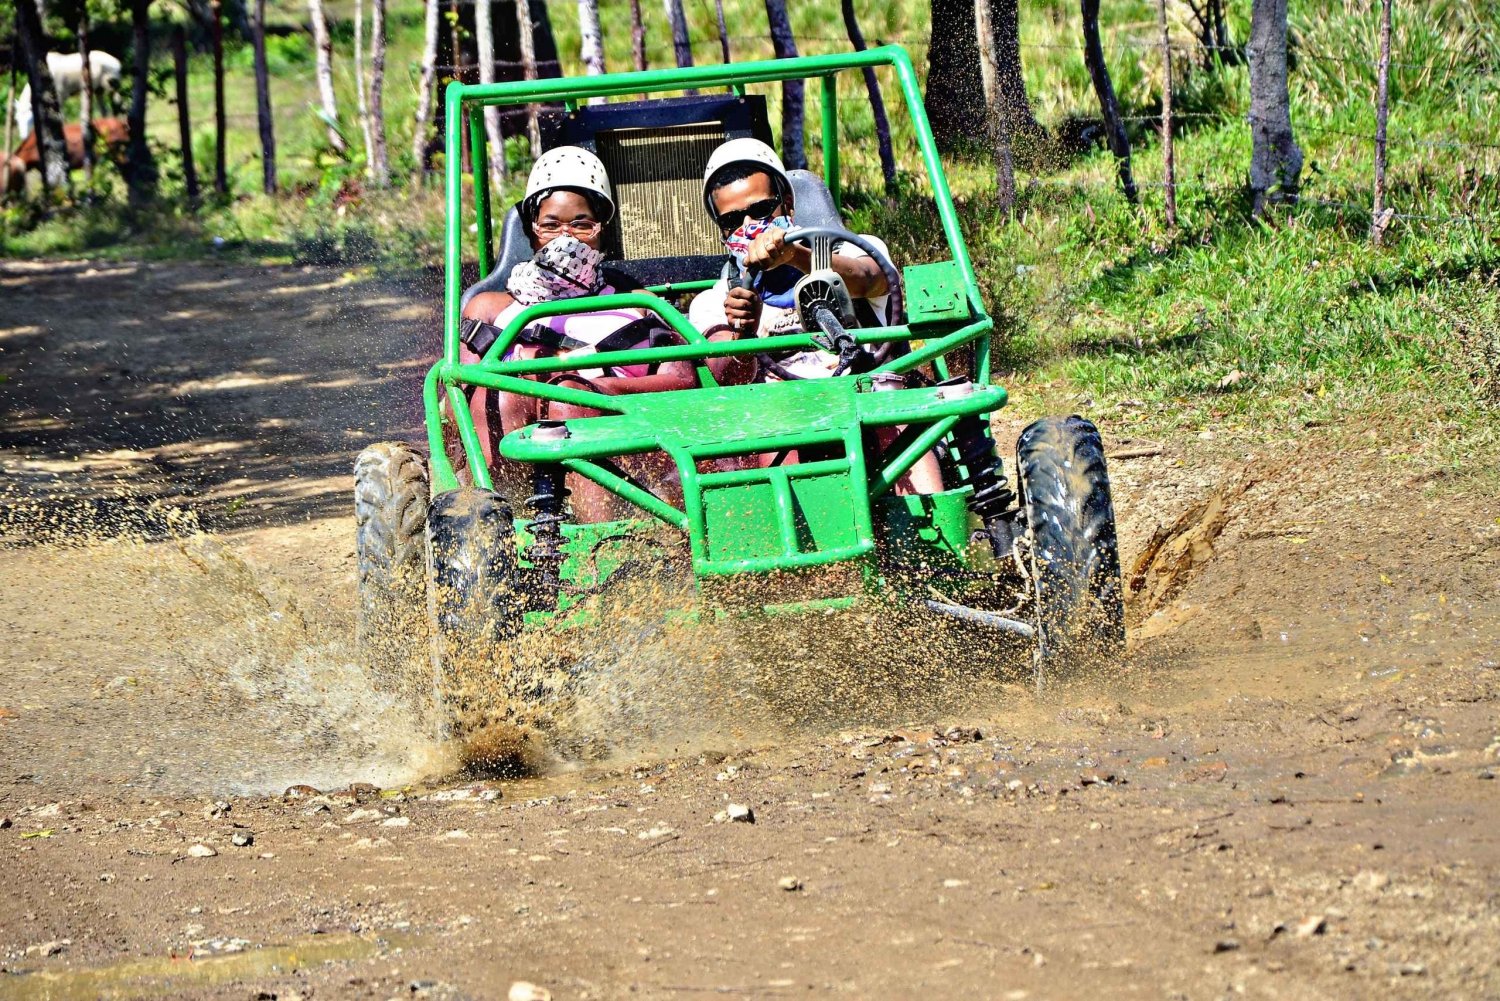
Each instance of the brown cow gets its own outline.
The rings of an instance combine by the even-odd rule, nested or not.
[[[26,171],[41,169],[37,134],[34,130],[0,167],[0,188],[11,193],[24,191]],[[96,139],[102,139],[106,148],[106,155],[118,163],[129,138],[128,122],[118,118],[100,118],[93,121]],[[67,163],[69,170],[81,169],[83,165],[84,151],[81,125],[76,123],[64,124]]]

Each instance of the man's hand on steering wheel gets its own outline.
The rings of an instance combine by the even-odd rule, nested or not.
[[[786,230],[773,226],[758,235],[747,248],[745,262],[746,267],[761,270],[771,270],[786,264],[797,264],[797,247],[785,241]]]

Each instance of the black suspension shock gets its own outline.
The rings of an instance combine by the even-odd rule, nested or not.
[[[1009,558],[1014,542],[1012,521],[1016,510],[1017,496],[1005,476],[1002,462],[996,453],[995,442],[982,415],[974,414],[960,418],[953,428],[952,437],[958,461],[964,469],[963,482],[971,486],[974,492],[968,503],[971,510],[981,518],[996,558]]]
[[[538,463],[534,466],[533,493],[525,502],[534,514],[527,526],[533,540],[526,553],[526,559],[532,564],[534,581],[536,585],[535,597],[547,607],[554,605],[562,585],[560,573],[563,558],[561,525],[566,519],[563,513],[564,501],[569,493],[565,486],[565,470],[558,463]],[[540,438],[551,436],[563,437],[568,434],[561,421],[539,421],[535,434]]]

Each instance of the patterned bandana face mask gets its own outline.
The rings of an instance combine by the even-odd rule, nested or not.
[[[796,304],[792,289],[802,276],[801,272],[789,265],[784,265],[769,271],[757,271],[750,275],[751,286],[760,296],[764,304],[780,308],[791,308]],[[766,220],[751,220],[724,238],[725,248],[735,259],[742,271],[745,267],[745,259],[750,245],[763,233],[773,228],[788,230],[792,228],[790,216],[778,215]]]
[[[555,238],[538,250],[532,260],[516,265],[507,282],[507,290],[523,305],[595,295],[604,283],[602,253],[570,235],[564,234]]]

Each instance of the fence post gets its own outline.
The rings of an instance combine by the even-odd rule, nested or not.
[[[1384,195],[1387,161],[1388,84],[1390,55],[1393,0],[1382,0],[1377,93],[1377,117],[1375,143],[1374,185],[1372,215],[1369,237],[1374,245],[1381,245],[1384,234],[1394,215],[1394,211],[1384,206]]]
[[[1157,0],[1157,16],[1160,35],[1164,74],[1163,91],[1162,132],[1165,172],[1164,183],[1166,219],[1169,228],[1175,230],[1178,226],[1175,184],[1175,155],[1173,133],[1172,102],[1173,74],[1170,39],[1166,15],[1166,0]]]

